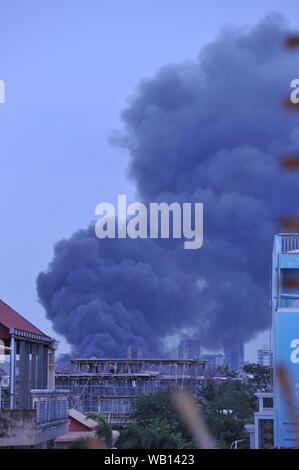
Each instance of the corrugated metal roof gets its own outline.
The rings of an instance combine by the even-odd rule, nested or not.
[[[38,335],[47,336],[42,331],[37,328],[18,313],[8,305],[0,299],[0,324],[7,328],[13,328]]]

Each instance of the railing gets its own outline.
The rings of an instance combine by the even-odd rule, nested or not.
[[[149,360],[144,359],[136,360],[114,360],[73,360],[70,371],[62,371],[58,374],[61,376],[66,375],[74,376],[98,374],[104,376],[113,376],[117,375],[124,376],[138,375],[151,376],[160,376],[164,375],[169,376],[185,375],[188,370],[191,373],[187,375],[197,376],[201,372],[205,361],[187,359],[185,360]]]
[[[68,404],[69,390],[32,390],[32,404],[34,409],[36,409],[36,421],[37,425],[40,425],[53,422],[67,420],[68,418]]]
[[[282,240],[282,244],[281,249],[282,249],[282,253],[286,254],[294,251],[299,250],[299,235],[298,233],[294,234],[280,234]]]
[[[5,432],[0,435],[0,447],[27,447],[36,446],[42,444],[48,445],[47,443],[51,442],[58,437],[63,435],[67,432],[68,424],[68,400],[69,392],[58,390],[32,390],[31,394],[32,398],[32,405],[30,409],[4,409],[0,411],[0,417],[5,425]]]
[[[37,416],[37,424],[44,424],[52,421],[56,421],[60,420],[67,419],[67,415],[68,409],[67,404],[65,400],[52,400],[48,401],[43,401],[36,404]]]

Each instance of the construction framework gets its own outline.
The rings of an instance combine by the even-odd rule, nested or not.
[[[134,400],[139,396],[152,394],[162,390],[174,390],[187,389],[194,391],[197,385],[203,378],[203,373],[206,361],[187,359],[101,359],[94,358],[90,359],[72,359],[69,371],[62,371],[56,374],[56,384],[58,388],[70,390],[70,407],[86,413],[91,412],[98,412],[107,417],[112,424],[125,425]]]

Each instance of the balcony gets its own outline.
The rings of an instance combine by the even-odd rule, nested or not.
[[[68,400],[69,392],[65,390],[31,390],[32,409],[24,409],[0,410],[0,447],[47,447],[51,441],[67,432],[68,422]]]
[[[288,233],[290,234],[280,234],[281,240],[281,253],[286,254],[298,254],[299,252],[299,234],[297,233],[292,234]]]

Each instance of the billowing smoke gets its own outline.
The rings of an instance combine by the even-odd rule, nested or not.
[[[273,237],[279,216],[294,214],[298,193],[298,176],[283,172],[279,165],[279,156],[299,148],[298,118],[280,109],[280,100],[290,93],[290,83],[298,74],[298,59],[284,48],[283,42],[289,26],[281,16],[272,14],[253,28],[225,29],[216,40],[204,47],[197,61],[163,67],[154,78],[143,81],[123,114],[124,130],[113,139],[130,153],[130,174],[142,201],[186,201],[204,203],[204,244],[201,250],[184,250],[182,243],[152,240],[98,240],[94,234],[94,226],[79,231],[56,245],[53,259],[47,271],[39,275],[37,282],[38,295],[56,331],[64,335],[77,355],[125,355],[128,345],[143,348],[145,355],[161,355],[170,340],[187,334],[208,348],[214,349],[249,339],[269,325],[269,275]]]
[[[61,241],[55,247],[54,258],[47,272],[39,275],[37,282],[39,296],[57,332],[63,334],[79,355],[113,355],[122,356],[126,354],[128,346],[141,349],[147,355],[157,352],[162,347],[161,338],[168,332],[175,332],[186,323],[185,318],[196,304],[196,293],[188,276],[176,268],[175,259],[172,260],[167,251],[150,240],[112,239],[100,240],[95,237],[94,227],[91,225],[88,229],[78,231],[67,241]]]

